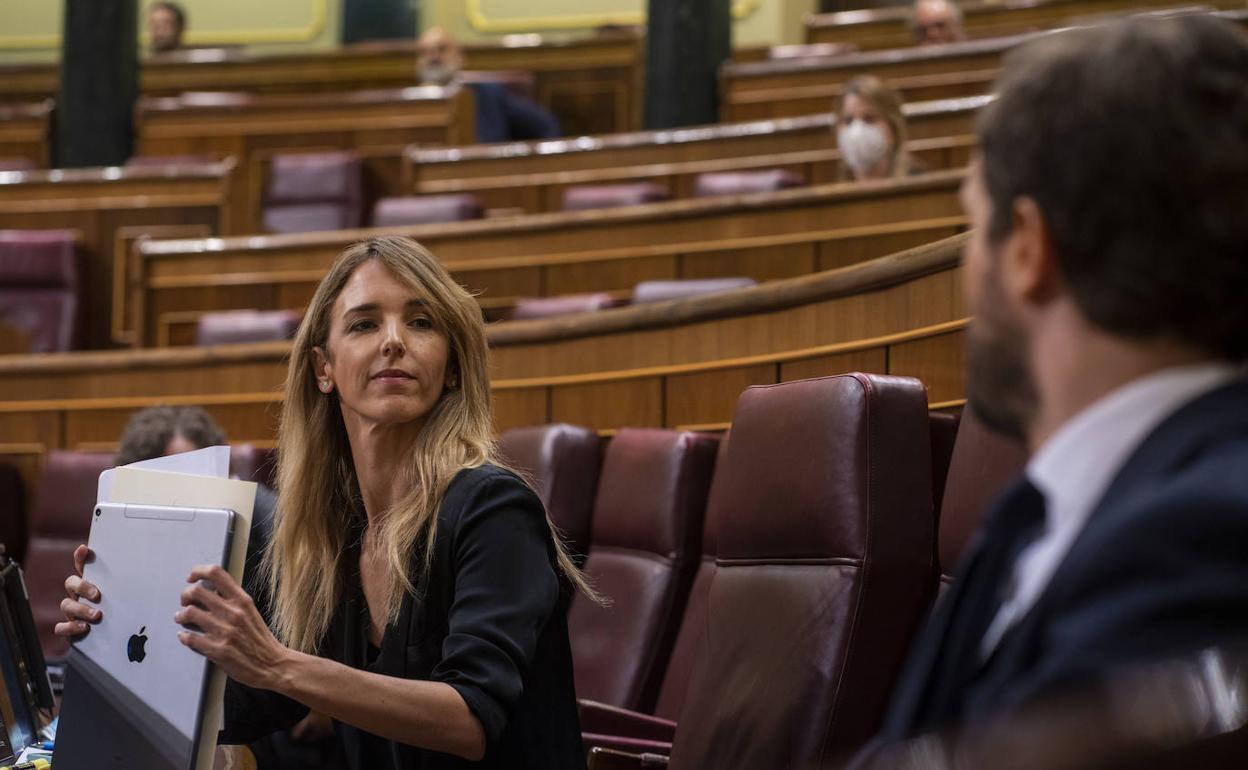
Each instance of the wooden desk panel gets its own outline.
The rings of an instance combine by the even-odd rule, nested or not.
[[[35,103],[8,105],[0,105],[0,158],[23,158],[34,162],[38,168],[45,168],[49,165],[50,121],[53,105],[51,99]]]
[[[809,270],[820,264],[842,264],[854,253],[876,256],[880,247],[860,244],[875,237],[904,239],[906,245],[955,232],[963,223],[955,194],[963,173],[956,170],[876,183],[832,185],[748,196],[682,201],[610,210],[535,215],[522,218],[391,229],[203,241],[149,241],[139,246],[142,274],[130,297],[134,315],[143,318],[146,344],[176,340],[162,335],[162,319],[169,314],[247,307],[301,307],[330,264],[347,244],[382,232],[406,234],[424,243],[471,289],[482,291],[485,302],[507,303],[522,295],[629,289],[639,278],[706,274],[709,253],[742,254],[760,248],[809,243]],[[765,262],[753,264],[764,280],[775,276]],[[179,315],[163,321],[168,325],[187,316]],[[798,268],[780,266],[778,275]]]
[[[0,174],[0,229],[71,229],[80,233],[80,248],[85,256],[84,268],[86,345],[97,348],[129,343],[132,318],[113,300],[128,285],[127,262],[128,244],[145,233],[175,234],[234,233],[228,202],[232,162],[191,166],[91,169]]]

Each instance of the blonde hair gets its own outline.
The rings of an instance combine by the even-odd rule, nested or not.
[[[843,89],[838,109],[838,118],[843,113],[846,99],[852,95],[860,98],[885,121],[892,131],[894,139],[893,153],[890,158],[889,175],[895,177],[905,176],[909,171],[910,163],[905,148],[908,138],[906,122],[902,109],[904,102],[900,94],[877,77],[869,75],[862,75],[854,78],[847,82]],[[847,168],[842,163],[842,178],[850,178]]]
[[[280,640],[294,649],[312,653],[326,632],[341,598],[344,571],[355,566],[343,563],[350,535],[363,513],[363,505],[338,398],[319,392],[313,369],[315,347],[326,348],[334,303],[355,269],[369,261],[379,261],[400,281],[416,289],[437,326],[446,334],[449,348],[448,367],[458,375],[458,387],[446,389],[428,415],[413,451],[410,472],[411,489],[380,522],[376,540],[389,569],[383,597],[388,623],[396,621],[404,594],[413,593],[432,565],[438,511],[449,484],[459,471],[496,461],[485,333],[481,312],[475,298],[451,278],[435,257],[417,242],[402,237],[385,236],[354,244],[342,252],[316,290],[294,340],[285,387],[285,400],[278,433],[278,498],[273,536],[264,562],[272,604],[272,624]],[[559,566],[573,585],[598,599],[569,557],[547,515]],[[420,550],[423,574],[414,582],[408,572],[414,548]]]

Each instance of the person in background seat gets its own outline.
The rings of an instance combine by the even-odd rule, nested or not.
[[[183,48],[183,37],[186,26],[186,14],[184,9],[176,3],[163,0],[152,4],[148,7],[147,18],[147,26],[150,39],[150,51],[154,54],[165,53]]]
[[[838,112],[837,129],[838,146],[842,156],[842,178],[848,180],[866,180],[902,177],[919,171],[913,159],[906,153],[907,127],[902,111],[902,97],[875,76],[859,76],[849,81],[844,87]]]
[[[911,13],[911,26],[917,46],[936,45],[962,41],[965,37],[962,11],[954,0],[915,0]]]
[[[476,140],[483,143],[559,138],[562,134],[557,118],[542,107],[514,93],[497,83],[472,83],[471,87],[476,98]],[[420,37],[418,49],[418,72],[421,83],[425,85],[447,86],[453,83],[463,68],[464,60],[462,49],[457,41],[440,27],[432,27]]]

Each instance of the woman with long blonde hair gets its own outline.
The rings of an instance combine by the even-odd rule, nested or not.
[[[535,493],[495,459],[484,328],[478,304],[425,249],[409,239],[381,236],[345,249],[317,289],[293,344],[279,433],[278,501],[273,537],[264,560],[272,608],[271,631],[246,593],[221,568],[203,568],[190,575],[177,622],[200,629],[179,634],[183,643],[213,661],[230,676],[222,743],[244,743],[291,725],[311,710],[333,717],[350,767],[401,770],[474,766],[497,768],[584,768],[563,602],[569,589],[592,591],[569,559]],[[67,581],[70,598],[58,634],[75,635],[100,618],[79,597],[98,601],[98,590],[76,576]]]

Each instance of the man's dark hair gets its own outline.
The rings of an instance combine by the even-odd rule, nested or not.
[[[144,409],[132,415],[123,431],[116,461],[118,466],[162,456],[170,441],[176,436],[182,436],[198,448],[227,444],[225,433],[202,408],[191,406],[159,406]]]
[[[159,0],[149,5],[149,13],[154,10],[159,9],[164,9],[170,12],[173,16],[180,32],[186,30],[186,12],[179,4],[165,0]]]
[[[979,120],[984,181],[993,209],[988,236],[997,242],[1012,230],[1012,202],[1021,195],[1034,198],[1043,214],[1062,270],[1079,308],[1091,322],[1112,333],[1141,340],[1171,339],[1217,357],[1239,360],[1248,356],[1248,37],[1230,23],[1206,14],[1160,19],[1133,19],[1090,29],[1059,32],[1008,54],[998,86],[999,97]]]

